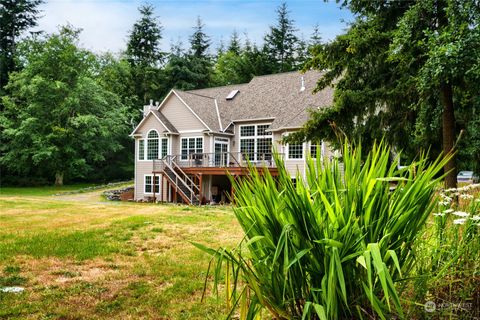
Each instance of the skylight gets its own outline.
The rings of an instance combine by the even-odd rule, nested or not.
[[[226,98],[226,100],[232,100],[236,95],[239,91],[240,90],[232,90],[228,95]]]

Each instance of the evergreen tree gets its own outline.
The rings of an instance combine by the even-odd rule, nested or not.
[[[196,24],[193,28],[194,32],[190,37],[190,44],[191,46],[190,51],[190,55],[194,57],[203,59],[208,58],[208,50],[210,46],[210,39],[203,30],[205,26],[202,21],[200,17],[197,17]]]
[[[196,89],[208,87],[211,83],[211,76],[213,71],[212,66],[211,58],[208,53],[208,50],[210,46],[210,40],[204,31],[204,25],[198,16],[196,24],[194,27],[194,32],[190,37],[190,48],[188,58],[188,70],[191,78],[187,81]]]
[[[230,51],[238,55],[240,54],[241,50],[240,39],[237,31],[235,30],[234,30],[231,36],[230,41],[228,48],[228,51]]]
[[[278,17],[277,18],[277,24],[270,27],[270,32],[266,35],[264,40],[265,42],[264,51],[268,54],[272,64],[274,73],[294,70],[296,65],[296,59],[297,45],[299,40],[295,33],[297,31],[294,25],[294,21],[289,18],[289,12],[286,3],[282,3],[280,7],[277,10]]]
[[[18,37],[26,30],[37,25],[37,20],[39,12],[38,7],[43,1],[41,0],[0,0],[0,96],[4,94],[3,89],[8,81],[8,74],[16,69],[15,62],[15,53]]]
[[[138,9],[141,15],[140,19],[134,23],[132,31],[130,33],[127,45],[126,55],[133,66],[142,66],[155,67],[159,65],[164,57],[164,53],[160,49],[160,42],[162,38],[162,27],[158,18],[154,16],[154,7],[151,5],[141,5]]]
[[[309,47],[313,47],[322,44],[322,40],[318,23],[314,25],[312,34],[310,38],[309,45]]]
[[[314,56],[308,66],[320,70],[327,70],[319,82],[318,90],[335,83],[335,98],[333,106],[313,113],[312,117],[303,130],[303,137],[307,139],[335,139],[329,124],[333,124],[353,140],[362,137],[363,144],[370,145],[373,139],[384,139],[396,148],[402,150],[411,161],[416,156],[419,148],[428,148],[435,153],[451,153],[461,128],[466,131],[464,137],[472,138],[472,143],[468,143],[470,154],[458,153],[463,157],[462,162],[475,163],[472,167],[480,168],[479,160],[480,149],[474,149],[480,136],[475,123],[480,105],[478,97],[480,78],[479,66],[480,56],[480,28],[474,27],[480,24],[480,9],[475,0],[447,1],[428,0],[405,2],[380,1],[367,3],[360,0],[344,2],[357,18],[346,33],[339,36],[331,43],[314,47]],[[455,187],[457,166],[453,157],[444,170],[449,173],[446,180],[446,187]]]
[[[138,8],[141,15],[140,19],[134,24],[129,36],[126,53],[127,58],[133,67],[132,72],[136,88],[136,93],[140,102],[146,104],[149,99],[156,96],[161,86],[162,76],[159,68],[164,58],[164,54],[160,49],[160,42],[162,38],[162,27],[158,18],[154,16],[154,7],[151,5],[143,5]]]

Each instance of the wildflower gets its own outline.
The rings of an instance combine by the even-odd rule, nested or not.
[[[448,209],[443,211],[445,213],[451,213],[455,211],[452,209]]]
[[[444,213],[435,213],[432,215],[437,216],[442,216],[442,217],[446,214]]]
[[[480,216],[478,215],[474,215],[474,216],[470,218],[471,220],[475,221],[479,221],[480,220]]]
[[[461,211],[456,211],[451,214],[461,217],[468,217],[469,215],[468,213]]]
[[[460,197],[462,199],[473,199],[473,195],[467,194],[461,194]]]
[[[459,219],[456,219],[452,222],[455,224],[463,224],[465,223],[467,219],[463,218]]]

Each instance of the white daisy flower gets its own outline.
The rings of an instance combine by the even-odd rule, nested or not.
[[[452,222],[455,224],[463,224],[467,221],[466,220],[465,218],[460,218],[462,219],[456,219]]]
[[[480,216],[478,215],[474,215],[474,216],[470,218],[471,220],[475,221],[479,221],[480,220]]]
[[[448,209],[443,211],[445,213],[451,213],[455,211],[452,209]]]
[[[446,214],[444,213],[435,213],[432,215],[437,216],[443,216]]]
[[[456,211],[451,214],[461,217],[468,217],[469,215],[468,213],[461,211]]]

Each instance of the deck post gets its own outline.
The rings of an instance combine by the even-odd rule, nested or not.
[[[203,180],[203,175],[201,172],[199,175],[199,195],[200,205],[202,201],[203,188],[202,190]]]
[[[153,187],[153,203],[156,203],[156,196],[155,192],[156,186],[155,179],[156,181],[156,174],[157,173],[153,172],[153,179],[152,183]]]
[[[173,196],[173,202],[176,203],[177,203],[177,192],[176,188],[172,186]]]
[[[233,179],[231,186],[231,199],[233,205],[234,203],[234,194],[235,192],[233,182],[235,182],[237,178],[237,175],[235,175],[234,174]]]
[[[164,182],[164,176],[165,175],[161,174],[160,194],[160,202],[163,203],[163,198]]]

